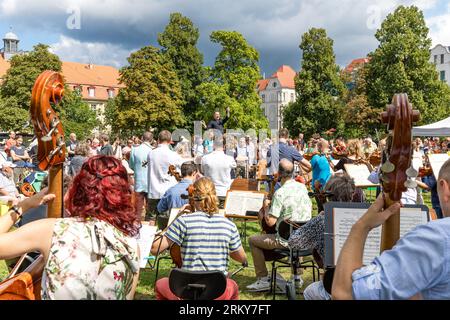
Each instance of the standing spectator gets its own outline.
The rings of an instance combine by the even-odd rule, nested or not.
[[[78,144],[77,138],[75,133],[71,133],[69,136],[69,140],[66,146],[67,147],[68,159],[71,160],[75,155],[75,150]]]
[[[98,139],[96,138],[95,138],[92,140],[90,153],[89,155],[90,157],[93,156],[99,155],[99,143],[100,143]]]
[[[136,212],[140,221],[142,218],[142,214],[145,208],[147,208],[148,186],[148,165],[147,161],[149,153],[152,149],[151,142],[153,139],[152,133],[147,131],[143,135],[143,143],[136,147],[132,147],[131,150],[129,163],[130,167],[134,172],[134,182],[135,202]]]
[[[299,136],[297,142],[298,140],[297,145],[297,150],[302,153],[304,152],[306,143],[304,139],[304,135],[303,133],[299,133]]]
[[[23,145],[23,137],[19,135],[16,140],[16,145],[11,147],[10,151],[12,160],[14,161],[12,162],[18,166],[16,167],[26,167],[33,168],[34,166],[31,162],[31,158],[28,153],[26,149]]]
[[[224,203],[227,192],[230,187],[232,182],[231,175],[231,170],[236,168],[236,162],[233,157],[225,154],[223,148],[223,141],[220,139],[215,139],[214,142],[214,151],[202,157],[201,168],[203,172],[204,176],[210,178],[214,184],[221,206]]]
[[[204,154],[207,154],[213,152],[213,145],[215,137],[214,136],[214,131],[209,129],[207,138],[203,141],[204,150]]]
[[[121,141],[119,137],[116,137],[116,138],[112,146],[113,150],[113,156],[120,160],[122,160],[123,156],[122,151]]]
[[[83,164],[87,159],[89,157],[90,149],[89,145],[85,143],[78,143],[76,147],[74,153],[75,151],[74,155],[70,161],[69,168],[69,174],[73,177],[77,175],[80,171]]]
[[[174,165],[179,170],[184,161],[182,157],[174,151],[170,150],[169,146],[172,140],[171,134],[168,130],[164,130],[159,133],[158,140],[158,147],[150,152],[148,156],[148,186],[149,190],[148,197],[148,209],[146,219],[150,220],[150,225],[155,225],[158,213],[157,212],[157,206],[159,201],[167,190],[171,187],[177,184],[175,177],[172,177],[168,172],[169,165]]]
[[[99,154],[102,155],[114,156],[113,148],[110,144],[108,135],[104,134],[103,133],[100,137],[100,146],[101,146]]]
[[[122,152],[123,156],[124,156],[128,159],[129,159],[131,152],[131,150],[133,146],[133,141],[132,139],[128,139],[127,141],[127,145],[122,148]]]

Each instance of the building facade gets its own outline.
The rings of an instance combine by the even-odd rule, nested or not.
[[[93,111],[95,111],[98,119],[103,123],[105,110],[106,105],[109,99],[113,98],[117,95],[119,90],[123,85],[119,84],[119,70],[110,66],[97,65],[90,63],[84,63],[70,62],[62,61],[62,74],[66,84],[70,89],[81,93],[83,101],[87,103]],[[0,83],[10,66],[9,60],[15,55],[26,53],[19,50],[18,44],[20,40],[14,33],[8,32],[3,39],[4,46],[0,53]]]
[[[430,61],[435,65],[439,75],[439,80],[446,82],[450,86],[450,46],[444,46],[439,44],[430,50]]]
[[[261,107],[265,115],[269,122],[269,129],[280,130],[283,126],[283,112],[285,107],[291,102],[295,102],[296,98],[295,89],[295,80],[296,72],[289,66],[283,65],[277,69],[277,71],[268,78],[264,79],[258,81],[257,88],[258,94],[262,101]]]

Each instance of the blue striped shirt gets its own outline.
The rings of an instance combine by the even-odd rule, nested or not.
[[[181,216],[173,222],[166,233],[166,236],[181,247],[181,252],[183,263],[182,268],[187,270],[194,271],[220,270],[226,273],[229,259],[229,253],[236,251],[241,247],[241,240],[236,225],[225,217],[215,214],[211,216],[203,212],[197,212]]]

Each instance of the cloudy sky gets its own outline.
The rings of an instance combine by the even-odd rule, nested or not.
[[[414,4],[420,7],[424,12],[434,46],[437,42],[450,46],[450,0],[257,0],[84,0],[0,0],[0,36],[7,32],[11,27],[21,40],[20,48],[27,51],[39,42],[50,44],[53,51],[66,61],[90,62],[120,67],[126,64],[126,59],[130,52],[148,44],[157,45],[157,34],[162,31],[167,23],[171,12],[180,12],[189,17],[200,30],[199,48],[203,52],[206,65],[212,65],[219,48],[208,40],[210,33],[215,30],[235,30],[241,32],[245,37],[260,53],[261,72],[271,75],[278,66],[285,64],[291,65],[296,70],[300,69],[301,53],[298,47],[302,34],[312,27],[324,27],[333,40],[337,63],[343,67],[354,58],[362,57],[377,47],[377,42],[373,35],[384,17],[400,4]]]

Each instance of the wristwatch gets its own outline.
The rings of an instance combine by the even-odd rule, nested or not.
[[[13,211],[14,211],[18,217],[17,221],[15,222],[19,222],[22,218],[23,213],[21,212],[19,207],[16,205],[13,206],[9,209]]]

